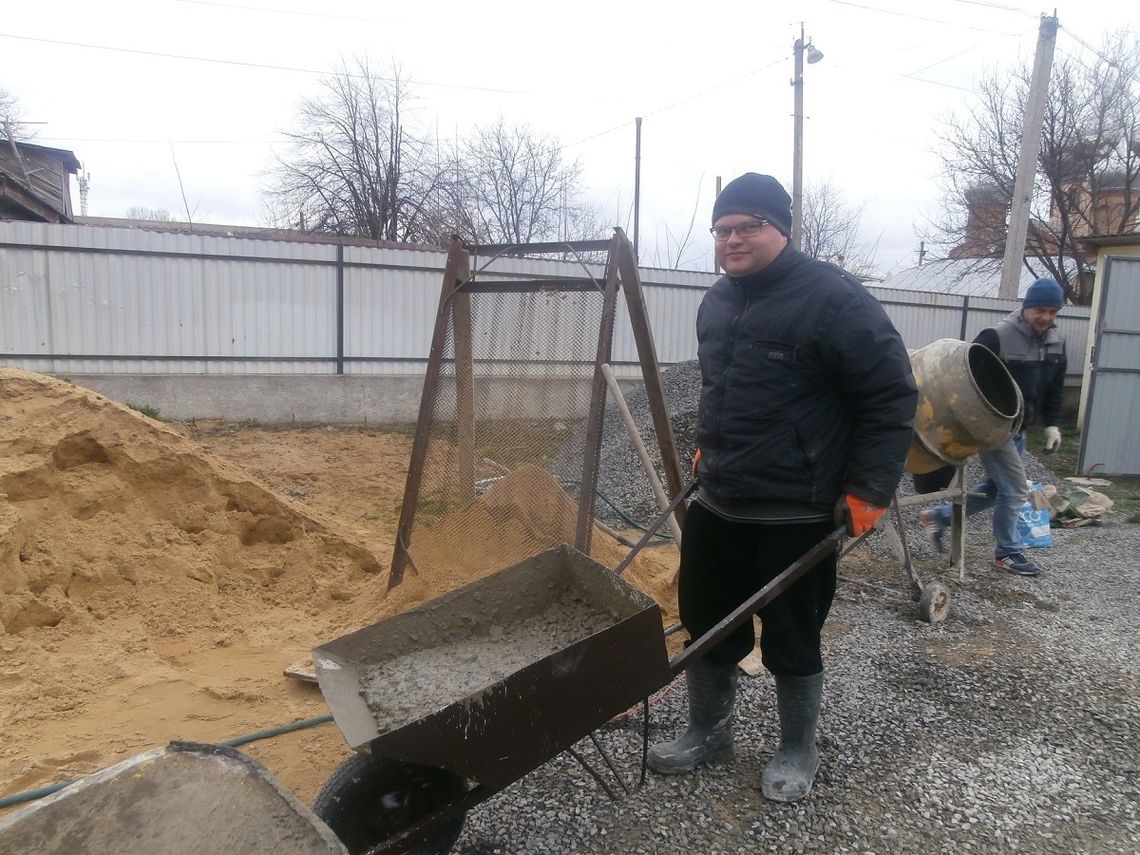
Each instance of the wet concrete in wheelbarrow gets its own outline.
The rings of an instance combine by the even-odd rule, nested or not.
[[[513,625],[493,624],[483,633],[462,641],[429,647],[368,667],[361,678],[361,694],[377,721],[380,733],[388,732],[488,689],[516,672],[613,625],[615,617],[572,592],[566,592],[541,612]]]

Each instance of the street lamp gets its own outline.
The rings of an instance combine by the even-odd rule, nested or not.
[[[800,36],[794,43],[794,77],[792,81],[794,92],[793,188],[792,197],[792,240],[794,248],[799,249],[801,245],[802,215],[803,122],[803,72],[804,56],[806,51],[808,64],[815,64],[823,58],[823,54],[809,41],[805,42],[802,22]]]

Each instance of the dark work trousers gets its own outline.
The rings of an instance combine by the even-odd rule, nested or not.
[[[833,523],[769,524],[731,522],[693,501],[688,510],[683,531],[679,583],[680,618],[693,641],[707,632],[727,615],[835,529]],[[760,611],[762,663],[772,674],[782,676],[808,676],[821,672],[820,633],[830,609],[836,587],[837,553],[832,553]],[[752,650],[756,641],[752,621],[747,621],[707,653],[708,661],[723,664],[736,663]]]

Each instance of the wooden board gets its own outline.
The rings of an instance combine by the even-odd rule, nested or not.
[[[286,667],[283,671],[284,676],[304,682],[315,684],[318,682],[314,666],[309,656]]]

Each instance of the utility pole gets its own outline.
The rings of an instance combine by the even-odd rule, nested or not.
[[[792,234],[791,238],[794,249],[799,249],[801,244],[802,217],[803,105],[803,69],[804,35],[802,22],[800,36],[794,43],[794,75],[792,83],[794,91],[793,136]]]
[[[640,195],[641,151],[641,133],[642,117],[635,117],[635,124],[636,128],[635,161],[634,204],[633,223],[633,238],[632,242],[635,259],[639,259],[639,229]]]
[[[794,248],[799,249],[801,245],[802,217],[803,128],[803,71],[805,50],[807,54],[807,62],[812,65],[822,59],[824,55],[809,42],[805,42],[804,29],[801,21],[800,35],[793,44],[794,64],[794,76],[791,82],[794,90],[793,135],[793,177],[792,200],[792,231],[791,238]]]
[[[716,177],[715,187],[714,204],[716,198],[720,195],[722,188],[722,176],[718,175]],[[715,252],[714,250],[712,266],[713,272],[718,272],[718,268],[716,260]]]
[[[921,239],[920,246],[918,252],[918,266],[923,266],[924,260],[926,254],[925,245],[925,241]]]
[[[1032,194],[1042,133],[1042,126],[1057,32],[1059,25],[1057,18],[1042,15],[1024,121],[1021,144],[1014,186],[998,296],[1007,299],[1017,298],[1029,222],[1030,202]]]

